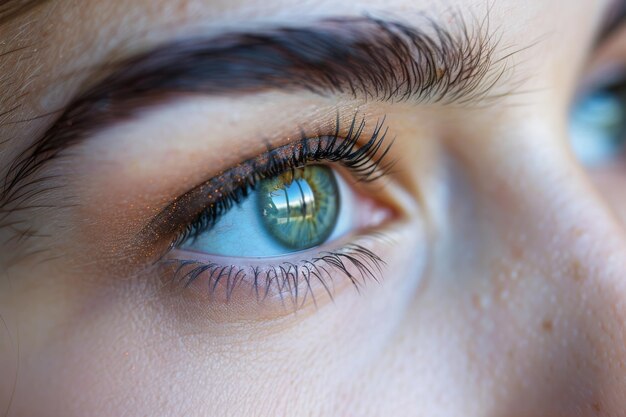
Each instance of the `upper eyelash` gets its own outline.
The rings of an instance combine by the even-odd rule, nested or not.
[[[335,132],[331,135],[318,135],[310,138],[303,132],[297,146],[287,145],[271,150],[261,156],[245,162],[231,169],[202,185],[207,191],[207,206],[176,236],[170,247],[176,247],[189,239],[193,239],[212,227],[221,217],[236,205],[242,203],[260,180],[273,177],[313,162],[337,162],[349,169],[359,182],[372,182],[387,174],[394,165],[394,161],[384,161],[394,141],[387,142],[388,128],[385,128],[385,117],[378,121],[369,139],[363,145],[357,146],[367,124],[364,118],[357,122],[357,114],[353,117],[346,135],[340,137],[340,119],[337,115]]]

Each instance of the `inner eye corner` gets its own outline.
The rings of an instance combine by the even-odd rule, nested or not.
[[[622,68],[618,73],[613,72],[607,77],[591,82],[574,100],[569,113],[569,133],[571,148],[574,154],[584,166],[596,168],[615,162],[621,154],[623,160],[626,150],[626,77]]]

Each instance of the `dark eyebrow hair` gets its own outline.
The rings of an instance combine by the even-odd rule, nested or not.
[[[0,3],[0,25],[1,25],[13,19],[14,19],[36,7],[42,5],[50,0],[6,0]]]
[[[198,38],[175,41],[117,63],[112,74],[86,90],[70,103],[48,130],[19,156],[9,167],[0,196],[0,206],[26,193],[15,191],[48,161],[97,130],[132,117],[140,109],[160,103],[173,95],[190,94],[227,95],[256,93],[267,90],[305,90],[324,95],[343,94],[368,100],[409,101],[420,103],[469,104],[498,98],[488,94],[510,69],[507,58],[512,54],[496,57],[499,38],[489,32],[488,17],[470,26],[458,15],[449,30],[424,16],[422,27],[368,17],[336,18],[319,21],[304,27],[279,27],[250,32],[229,33],[209,38]]]
[[[602,29],[598,40],[601,41],[613,34],[615,30],[622,26],[626,21],[626,0],[616,0],[612,7],[610,8],[608,17],[607,21]]]

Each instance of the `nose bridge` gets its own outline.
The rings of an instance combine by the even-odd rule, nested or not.
[[[547,376],[552,372],[559,374],[557,378],[564,386],[557,401],[579,403],[581,408],[589,411],[586,415],[623,413],[626,407],[626,235],[622,225],[603,195],[595,189],[586,171],[573,160],[565,148],[548,142],[535,139],[528,141],[524,159],[519,166],[527,179],[511,190],[520,206],[516,213],[524,218],[523,223],[527,224],[526,236],[530,254],[526,261],[536,273],[538,288],[550,288],[550,305],[537,308],[554,319],[548,321],[552,335],[547,339],[552,348],[562,353],[551,361],[545,358]]]
[[[546,279],[553,279],[562,295],[557,297],[559,307],[563,310],[560,314],[568,324],[558,333],[567,362],[568,383],[587,391],[586,397],[590,410],[609,415],[621,415],[626,407],[626,250],[623,230],[598,194],[573,194],[572,199],[585,199],[578,210],[571,214],[571,219],[564,221],[561,227],[569,232],[570,239],[562,238],[555,243],[556,255],[550,259],[550,275]]]
[[[521,206],[527,209],[526,220],[531,225],[538,250],[553,278],[581,284],[581,291],[586,284],[596,288],[608,288],[613,295],[626,294],[626,228],[613,210],[607,197],[594,186],[587,171],[573,160],[569,152],[557,144],[549,147],[544,144],[544,152],[530,157],[530,162],[526,164],[528,178],[527,189],[517,190],[522,199],[530,202]]]
[[[481,197],[490,200],[488,210],[496,213],[501,222],[500,226],[508,225],[524,236],[528,249],[535,249],[535,258],[547,261],[547,266],[584,281],[591,278],[626,291],[626,226],[612,208],[607,197],[593,185],[588,172],[576,161],[568,147],[567,133],[564,129],[546,126],[541,116],[535,125],[508,138],[488,139],[482,145],[480,155],[464,146],[464,161],[468,163],[476,182],[481,182],[479,189],[486,193]]]
[[[586,415],[624,415],[626,405],[626,232],[602,193],[596,190],[585,171],[571,156],[566,147],[566,140],[556,141],[553,129],[539,128],[495,141],[487,139],[471,148],[461,141],[455,148],[480,204],[479,215],[485,217],[499,247],[490,247],[488,257],[505,266],[507,271],[515,270],[515,277],[507,273],[498,284],[509,292],[508,301],[502,305],[497,317],[508,317],[498,322],[504,327],[516,323],[518,331],[509,331],[496,349],[503,352],[509,348],[523,357],[533,382],[525,392],[526,401],[514,394],[509,409],[531,410],[540,414],[547,409],[555,410],[554,415]],[[528,396],[535,398],[536,406],[528,403]],[[514,363],[507,365],[516,370],[521,365]],[[490,278],[491,285],[496,286],[498,279]]]
[[[570,295],[575,326],[567,337],[579,346],[572,346],[574,362],[594,385],[587,387],[593,391],[593,410],[610,414],[623,413],[626,408],[626,241],[623,225],[616,217],[602,194],[576,187],[572,192],[572,201],[580,207],[562,227],[571,227],[571,239],[558,242],[557,248],[561,247],[564,259],[561,263],[564,270],[562,286]],[[583,173],[572,177],[572,182],[579,182],[588,187],[588,180]]]

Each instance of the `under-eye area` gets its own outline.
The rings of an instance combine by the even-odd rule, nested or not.
[[[217,256],[211,256],[174,251],[171,256],[175,259],[166,259],[161,262],[161,272],[171,283],[181,285],[205,296],[211,302],[253,302],[273,305],[277,303],[289,311],[298,309],[310,303],[317,305],[319,298],[332,300],[336,291],[349,283],[357,292],[371,281],[378,283],[382,278],[386,262],[368,247],[389,243],[384,234],[373,234],[359,238],[358,243],[346,243],[338,248],[323,250],[317,249],[275,258],[236,258]]]

